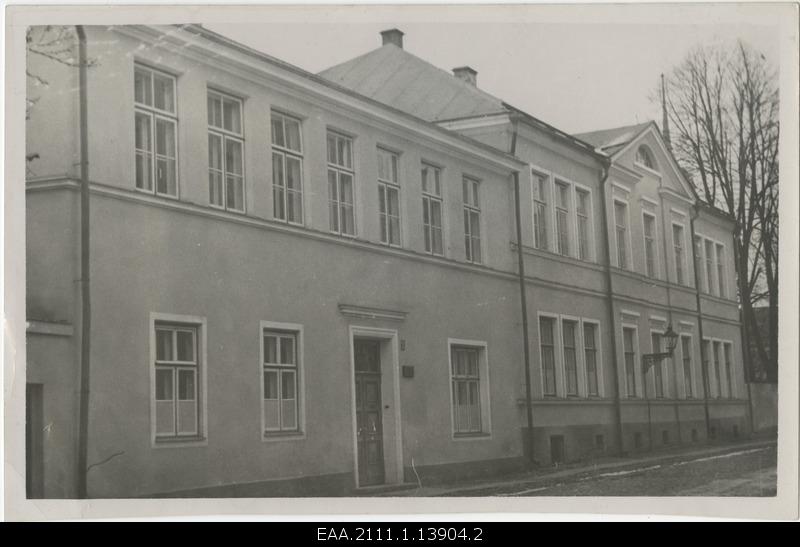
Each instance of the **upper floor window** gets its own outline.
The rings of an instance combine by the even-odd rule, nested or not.
[[[720,297],[726,297],[726,290],[724,260],[724,246],[721,244],[716,244],[716,263],[718,287]]]
[[[209,89],[207,97],[208,119],[209,196],[211,205],[217,207],[244,213],[244,141],[242,127],[242,102],[238,99]]]
[[[175,91],[176,83],[174,76],[137,64],[134,69],[135,128],[135,188],[160,195],[177,196],[177,124]]]
[[[354,201],[354,178],[353,155],[353,142],[351,138],[338,133],[329,131],[327,135],[327,152],[329,197],[330,231],[345,235],[355,236]]]
[[[568,256],[570,252],[569,220],[570,212],[570,186],[558,180],[555,185],[555,198],[556,220],[555,226],[556,230],[556,240],[557,252],[562,255]]]
[[[398,155],[385,149],[377,148],[378,172],[379,219],[380,227],[380,241],[397,247],[401,244],[400,233],[400,215],[399,194],[400,190],[398,172]]]
[[[714,280],[715,271],[714,262],[714,243],[710,240],[705,240],[705,257],[707,280],[707,289],[709,294],[713,294],[715,289]]]
[[[648,168],[653,170],[657,170],[657,166],[653,157],[651,150],[645,145],[641,145],[637,150],[636,155],[635,162],[640,164]]]
[[[699,286],[698,289],[703,291],[704,287],[704,276],[702,272],[703,264],[704,264],[703,257],[703,241],[702,236],[696,235],[694,237],[694,249],[695,263],[698,270],[696,273],[696,278],[697,276]]]
[[[466,260],[471,262],[478,263],[482,263],[481,250],[480,211],[479,190],[479,181],[466,176],[465,175],[462,180],[463,213],[464,217],[465,242]]]
[[[301,225],[303,222],[303,192],[302,173],[303,151],[302,146],[301,123],[298,119],[273,111],[271,115],[273,190],[273,218]]]
[[[533,211],[534,247],[538,249],[548,249],[547,213],[547,176],[535,173],[533,175]]]
[[[557,394],[556,385],[555,338],[555,319],[550,317],[539,317],[540,337],[541,364],[543,380],[543,391],[544,395],[554,396]]]
[[[656,218],[652,215],[647,213],[643,213],[643,229],[645,248],[645,257],[646,275],[649,277],[656,277],[657,267],[656,226],[655,228]]]
[[[591,200],[590,194],[588,191],[576,188],[576,206],[577,224],[578,258],[582,260],[589,260],[591,255],[590,244],[590,222]]]
[[[423,209],[423,227],[426,252],[437,255],[443,255],[442,201],[441,180],[441,169],[435,166],[423,163],[421,170],[421,178]]]
[[[675,266],[676,278],[676,284],[685,285],[685,263],[684,240],[684,227],[678,224],[672,224],[672,234]]]
[[[614,201],[614,212],[617,255],[617,265],[619,268],[628,269],[627,246],[627,205],[620,201]]]

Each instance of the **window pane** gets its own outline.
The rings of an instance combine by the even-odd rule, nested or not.
[[[281,379],[282,383],[281,390],[281,399],[295,399],[296,397],[295,391],[296,383],[295,385],[296,377],[294,371],[281,371]]]
[[[207,102],[208,112],[208,125],[214,127],[222,127],[222,100],[220,96],[209,93]]]
[[[239,101],[225,98],[223,101],[223,115],[224,129],[241,135],[241,106]]]
[[[264,362],[269,363],[278,364],[278,338],[275,336],[269,335],[263,337],[264,349]]]
[[[273,153],[272,157],[273,159],[272,165],[273,175],[273,214],[275,218],[283,220],[285,218],[284,162],[284,156],[281,154]]]
[[[278,398],[278,370],[264,370],[264,399],[277,400]]]
[[[225,162],[226,172],[237,175],[241,175],[243,173],[242,156],[242,142],[233,139],[225,138]]]
[[[297,430],[297,405],[296,400],[285,400],[281,402],[282,422],[282,430]]]
[[[173,400],[174,395],[173,392],[173,370],[170,368],[160,368],[156,367],[156,400],[159,401]]]
[[[190,370],[180,369],[178,372],[178,399],[182,401],[191,401],[195,400],[195,393],[196,389],[195,382],[195,370]]]
[[[292,189],[297,190],[301,190],[301,163],[298,158],[287,156],[286,159],[286,187]]]
[[[194,343],[194,332],[190,331],[177,331],[177,361],[195,361],[194,352],[195,348]]]
[[[280,116],[273,113],[271,121],[271,127],[272,143],[276,146],[285,147],[284,131],[283,118]]]
[[[328,163],[333,164],[337,164],[337,155],[336,138],[332,135],[328,133],[327,140],[327,157]]]
[[[156,401],[156,436],[175,435],[176,431],[175,424],[175,402],[171,400],[167,401]]]
[[[152,107],[151,80],[151,71],[136,67],[134,76],[135,102]]]
[[[159,109],[171,112],[175,112],[174,95],[174,80],[170,77],[154,73],[153,79],[154,89],[154,106]]]
[[[197,401],[178,401],[178,434],[188,435],[191,434],[197,434],[198,430],[197,425]]]
[[[231,175],[226,177],[227,199],[227,208],[232,210],[243,211],[244,209],[243,179],[241,177]]]
[[[156,359],[160,361],[171,361],[174,359],[173,348],[173,330],[156,329]]]
[[[300,125],[299,121],[289,118],[285,118],[286,148],[300,152],[302,149]]]
[[[293,337],[280,337],[280,357],[281,355],[280,363],[285,364],[295,364],[294,339]]]

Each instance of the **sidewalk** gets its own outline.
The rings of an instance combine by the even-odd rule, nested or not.
[[[558,467],[542,468],[519,474],[504,476],[501,480],[496,477],[492,479],[471,481],[467,483],[454,483],[428,486],[411,484],[406,484],[404,489],[373,494],[377,497],[476,497],[481,496],[498,488],[511,487],[522,489],[540,487],[560,482],[566,479],[574,480],[583,475],[591,475],[601,471],[619,471],[632,470],[657,464],[667,464],[679,461],[774,445],[778,441],[774,438],[756,439],[734,443],[716,443],[712,445],[707,444],[700,447],[676,447],[624,458],[612,457],[586,462],[579,462]]]

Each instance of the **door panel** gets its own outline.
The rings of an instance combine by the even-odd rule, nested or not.
[[[359,486],[382,484],[385,479],[383,451],[382,411],[381,402],[380,349],[380,343],[375,340],[354,340],[356,410]]]

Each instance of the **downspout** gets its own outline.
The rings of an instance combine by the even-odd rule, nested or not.
[[[535,465],[534,438],[531,382],[529,333],[528,320],[527,297],[522,241],[521,212],[519,181],[519,172],[513,172],[516,227],[516,242],[518,265],[518,273],[522,318],[524,362],[526,397],[526,412],[528,436],[529,460],[531,464]],[[512,123],[513,130],[512,135],[510,153],[516,155],[517,130],[518,128],[516,118]]]
[[[617,337],[616,320],[614,308],[613,283],[611,269],[611,252],[610,252],[607,202],[605,190],[611,163],[611,159],[606,159],[601,171],[600,188],[602,221],[603,225],[603,250],[605,257],[605,273],[608,320],[611,336],[611,344],[615,389],[614,400],[617,436],[617,451],[619,456],[624,456],[623,423],[621,404],[621,390],[619,372]]]
[[[700,283],[698,266],[697,261],[697,254],[695,251],[695,221],[699,214],[698,207],[695,202],[690,219],[691,241],[692,246],[691,252],[693,263],[698,328],[701,364],[701,374],[703,387],[704,411],[706,430],[706,436],[707,442],[710,438],[710,420],[709,403],[708,372],[707,362],[704,355],[703,346],[704,342],[703,325],[703,317],[701,304]]]
[[[77,499],[87,499],[87,466],[89,414],[91,327],[91,305],[89,263],[90,265],[90,231],[88,151],[87,83],[87,65],[86,38],[83,26],[77,24],[76,29],[78,40],[80,137],[80,175],[81,179],[80,194],[80,220],[81,256],[80,269],[81,291],[81,357],[79,377],[79,396],[78,445],[77,462]]]

